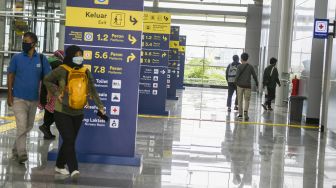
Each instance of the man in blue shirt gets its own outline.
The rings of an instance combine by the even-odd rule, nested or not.
[[[34,33],[28,32],[23,35],[22,50],[24,51],[12,57],[8,70],[8,77],[7,81],[8,89],[8,100],[7,98],[8,105],[13,107],[17,129],[17,133],[12,152],[14,157],[18,160],[19,163],[23,163],[28,160],[26,148],[26,143],[27,133],[33,128],[39,97],[39,92],[40,82],[45,75],[49,73],[51,69],[46,57],[37,53],[35,50],[38,41],[37,37]]]

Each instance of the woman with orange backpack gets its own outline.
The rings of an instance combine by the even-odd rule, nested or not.
[[[76,139],[84,117],[84,107],[87,103],[87,98],[89,94],[98,108],[100,113],[105,114],[104,107],[100,99],[94,86],[94,82],[92,74],[83,65],[83,50],[79,47],[74,45],[67,48],[65,53],[66,53],[63,64],[54,70],[44,78],[44,82],[49,92],[58,99],[55,104],[55,111],[54,113],[56,126],[63,141],[59,149],[58,155],[57,157],[55,171],[66,176],[70,174],[73,179],[79,176],[78,165],[75,148]],[[55,83],[59,84],[58,89],[55,89]],[[67,165],[69,170],[64,167]]]

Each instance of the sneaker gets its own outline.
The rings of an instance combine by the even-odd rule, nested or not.
[[[261,104],[264,110],[267,111],[267,108],[265,104]]]
[[[78,170],[74,170],[71,174],[71,178],[75,179],[79,177],[80,173]]]
[[[238,115],[237,117],[240,121],[241,119],[242,121],[243,117],[242,115]]]
[[[269,111],[273,111],[273,110],[270,106],[268,109]]]
[[[28,160],[28,156],[25,154],[17,157],[19,163],[22,164]]]
[[[245,110],[244,114],[244,118],[246,121],[249,120],[249,117],[247,112]]]
[[[40,131],[44,134],[44,139],[55,139],[55,135],[52,134],[50,130],[50,128],[46,127],[48,126],[42,125],[40,126],[39,127]]]
[[[229,112],[231,112],[231,108],[229,106],[227,110]]]
[[[63,175],[69,175],[70,174],[68,170],[65,168],[61,168],[55,167],[55,171]]]
[[[234,110],[237,111],[238,109],[237,105],[236,107],[235,105]]]

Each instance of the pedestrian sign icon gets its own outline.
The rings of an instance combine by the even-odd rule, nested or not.
[[[113,26],[120,27],[124,27],[125,25],[125,14],[123,13],[112,13],[112,17],[111,24]]]

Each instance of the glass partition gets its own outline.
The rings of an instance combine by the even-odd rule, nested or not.
[[[227,82],[225,78],[226,67],[232,62],[232,55],[240,55],[243,51],[243,49],[237,48],[212,47],[200,46],[187,46],[184,84],[189,86],[210,87],[227,87]]]

